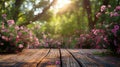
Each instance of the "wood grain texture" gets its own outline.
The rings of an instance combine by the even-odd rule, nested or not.
[[[69,50],[75,57],[81,64],[82,62],[82,66],[85,67],[104,67],[102,64],[98,63],[90,58],[86,56],[88,55],[84,54],[84,52],[80,50],[73,50],[69,49]],[[85,50],[84,49],[84,51],[85,51]],[[88,50],[88,52],[89,52],[89,51]],[[82,53],[81,54],[81,52],[82,52]]]
[[[33,49],[35,50],[31,49],[29,49],[19,54],[10,55],[6,55],[11,57],[4,59],[3,58],[0,62],[0,67],[8,66],[8,67],[12,66],[13,67],[30,67],[28,66],[33,67],[35,67],[38,61],[40,61],[47,53],[49,49]],[[3,54],[3,56],[4,56],[4,55]]]
[[[72,57],[72,56],[66,49],[62,49],[61,51],[62,57],[62,61],[63,67],[80,67],[76,60]]]
[[[60,67],[60,54],[58,49],[51,49],[48,55],[42,60],[38,66],[39,67]]]
[[[17,54],[4,54],[0,55],[0,67],[119,67],[120,65],[120,58],[115,57],[105,56],[103,57],[92,54],[95,52],[96,53],[106,52],[106,50],[102,49],[104,50],[98,49],[27,49],[22,52]]]

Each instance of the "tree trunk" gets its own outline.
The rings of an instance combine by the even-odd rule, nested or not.
[[[88,25],[90,30],[94,28],[94,26],[92,18],[91,5],[90,0],[83,0],[83,9],[84,7],[87,13],[88,23]]]
[[[118,0],[117,3],[117,5],[120,5],[120,0]]]

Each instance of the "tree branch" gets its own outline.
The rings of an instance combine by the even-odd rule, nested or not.
[[[50,4],[46,7],[43,9],[42,13],[40,13],[33,18],[24,23],[20,24],[20,26],[25,25],[31,24],[30,23],[31,20],[33,22],[43,17],[44,14],[48,11],[50,7],[56,3],[56,0],[54,0],[50,3],[52,4]]]
[[[20,9],[21,5],[24,1],[25,0],[15,0],[14,6],[15,4],[15,6],[13,7],[14,11],[12,10],[10,10],[14,13],[12,14],[15,21],[17,21],[19,13],[20,13]]]

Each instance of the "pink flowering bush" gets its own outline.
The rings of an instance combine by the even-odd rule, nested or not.
[[[60,48],[62,44],[61,40],[57,39],[55,39],[51,38],[44,34],[43,33],[43,37],[41,41],[41,46],[45,48]]]
[[[100,28],[106,32],[105,37],[106,37],[105,40],[107,39],[106,44],[107,42],[108,46],[107,48],[111,50],[112,51],[114,52],[112,53],[119,54],[120,54],[120,6],[116,6],[114,9],[110,7],[109,6],[111,5],[106,6],[105,5],[101,6],[100,10],[102,11],[98,12],[98,14],[96,14],[96,16],[99,20],[99,24],[100,24],[102,25],[98,28],[99,27],[95,27],[98,29],[100,29]]]
[[[77,40],[76,46],[79,48],[95,48],[99,49],[106,48],[110,50],[115,54],[120,54],[120,6],[116,6],[113,10],[112,8],[109,4],[108,6],[103,5],[100,7],[100,11],[96,14],[97,19],[98,17],[98,22],[96,22],[95,28],[90,31],[90,33],[86,34],[81,34]]]
[[[106,48],[108,43],[107,36],[105,35],[105,31],[101,29],[94,29],[88,34],[81,34],[79,38],[78,37],[77,42],[78,40],[77,45],[79,45],[79,48],[94,48],[99,49]]]
[[[23,50],[23,49],[29,47],[27,48],[31,47],[35,47],[39,45],[39,41],[37,37],[31,32],[33,31],[31,31],[27,28],[23,26],[17,26],[14,21],[15,20],[6,20],[6,15],[2,15],[4,20],[6,21],[2,21],[0,24],[0,52],[19,52]]]

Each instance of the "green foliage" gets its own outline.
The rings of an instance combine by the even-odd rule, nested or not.
[[[42,39],[42,33],[44,32],[46,35],[49,34],[49,38],[58,39],[62,39],[62,36],[66,41],[71,37],[69,36],[73,36],[77,37],[81,34],[85,34],[89,32],[89,23],[88,14],[86,8],[84,8],[84,5],[83,0],[71,0],[71,4],[70,5],[66,5],[58,10],[59,11],[55,13],[54,8],[52,9],[54,10],[50,9],[54,6],[53,5],[46,9],[47,5],[48,7],[50,3],[51,5],[51,0],[0,0],[0,11],[1,9],[0,15],[5,14],[7,14],[7,20],[11,19],[15,20],[15,21],[17,25],[21,25],[27,22],[28,22],[29,25],[24,25],[31,29],[32,30],[36,36],[40,39]],[[106,10],[108,13],[109,14],[101,14],[103,15],[99,18],[100,19],[94,22],[96,23],[92,26],[96,25],[95,28],[101,29],[105,29],[108,24],[112,22],[115,22],[120,23],[118,22],[117,22],[120,18],[120,17],[108,17],[110,16],[109,13],[114,9],[117,4],[118,6],[118,0],[109,0],[109,4],[112,6],[111,8]],[[99,19],[94,17],[100,10],[100,6],[103,5],[103,1],[105,0],[89,0],[90,2],[91,14],[91,19],[94,20]],[[74,47],[75,43],[76,45],[76,39],[75,41],[74,37],[70,47]],[[0,23],[2,19],[2,17],[1,16],[0,19]],[[10,28],[12,33],[13,32],[15,31],[12,31],[12,28]],[[30,20],[33,19],[33,21]],[[103,26],[100,25],[103,24]],[[6,33],[5,33],[6,35],[8,34]],[[67,44],[66,42],[65,44]],[[41,28],[38,28],[39,27]]]

